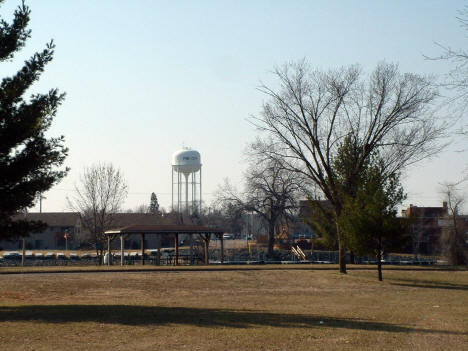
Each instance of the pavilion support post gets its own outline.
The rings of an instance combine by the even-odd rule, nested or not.
[[[179,246],[178,233],[175,233],[174,236],[175,252],[174,261],[174,265],[176,266],[178,265],[179,251]]]
[[[205,264],[208,265],[209,265],[209,252],[210,234],[208,233],[202,235],[204,241],[205,251]]]
[[[141,264],[144,265],[145,265],[145,234],[142,233],[141,236]]]
[[[121,266],[125,265],[124,264],[124,238],[122,234],[120,234],[120,238],[121,252]]]
[[[107,265],[110,266],[111,264],[111,238],[109,234],[107,237],[107,247],[108,251],[107,249],[108,254]]]
[[[22,238],[22,254],[21,265],[24,266],[25,264],[25,258],[26,242],[26,238]]]
[[[159,233],[157,236],[156,234],[156,245],[157,253],[156,260],[156,264],[159,265],[161,264],[160,260],[161,256],[161,238]]]
[[[219,234],[220,242],[220,248],[221,252],[220,255],[220,259],[221,263],[224,263],[224,249],[223,234],[221,234],[223,233]]]
[[[190,264],[192,265],[194,264],[193,249],[193,233],[190,233]]]

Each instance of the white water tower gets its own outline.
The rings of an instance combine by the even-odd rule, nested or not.
[[[201,166],[200,152],[189,148],[184,148],[174,153],[172,157],[172,210],[189,214],[193,213],[201,208],[202,203]]]

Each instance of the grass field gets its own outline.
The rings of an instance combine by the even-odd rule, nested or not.
[[[468,271],[390,270],[384,272],[384,283],[377,282],[375,271],[353,270],[346,275],[331,271],[308,268],[270,267],[266,269],[234,269],[228,270],[211,270],[203,271],[166,269],[159,271],[135,272],[55,273],[0,275],[0,350],[459,350],[468,350]]]

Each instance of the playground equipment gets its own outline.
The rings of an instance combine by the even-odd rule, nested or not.
[[[298,259],[303,261],[307,261],[306,256],[302,249],[298,246],[296,246],[296,249],[293,245],[291,248],[292,251]]]

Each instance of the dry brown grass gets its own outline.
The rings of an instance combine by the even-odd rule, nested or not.
[[[116,273],[112,272],[61,274],[34,274],[0,275],[0,350],[302,350],[465,350],[468,345],[468,272],[394,270],[384,272],[384,283],[377,282],[374,271],[354,270],[343,276],[333,271],[268,267],[270,269],[213,270],[201,271],[168,269],[157,271]]]

